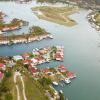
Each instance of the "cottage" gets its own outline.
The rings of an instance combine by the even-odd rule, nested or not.
[[[39,71],[34,65],[30,64],[28,68],[32,74],[38,74]]]
[[[1,63],[0,64],[0,70],[6,70],[6,65]]]
[[[38,62],[38,64],[41,64],[45,62],[45,59],[41,56],[35,58]]]
[[[23,60],[22,56],[20,55],[15,55],[17,56],[13,56],[13,58],[15,61],[22,60]]]
[[[66,76],[71,79],[76,77],[76,75],[72,72],[67,72]]]
[[[63,66],[65,65],[60,65],[58,68],[58,70],[62,73],[68,72],[67,71],[67,69]]]
[[[38,64],[38,60],[34,58],[31,59],[31,60],[34,65],[37,65]]]
[[[23,54],[22,55],[23,59],[26,59],[30,57],[30,54],[29,53],[25,53]]]

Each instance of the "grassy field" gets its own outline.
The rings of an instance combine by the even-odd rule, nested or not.
[[[24,81],[26,89],[25,92],[26,90],[26,95],[28,99],[29,100],[48,100],[46,96],[45,96],[43,91],[38,85],[38,83],[34,82],[34,80],[30,77],[25,75],[24,77]]]
[[[42,6],[40,7],[33,7],[32,10],[38,13],[36,13],[36,14],[38,18],[53,22],[59,24],[67,26],[73,26],[77,24],[76,21],[75,21],[68,16],[71,15],[79,11],[79,9],[74,7],[54,7]],[[41,14],[39,14],[40,11]]]

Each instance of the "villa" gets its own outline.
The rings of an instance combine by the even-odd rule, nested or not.
[[[6,65],[2,63],[0,63],[0,70],[6,70]]]
[[[39,73],[39,70],[35,67],[37,66],[35,66],[31,64],[30,64],[28,68],[30,72],[34,75]]]
[[[17,56],[13,56],[13,58],[15,61],[22,60],[23,60],[22,56],[20,55],[15,55]]]
[[[26,53],[22,54],[22,56],[24,59],[28,59],[30,56],[30,54],[29,53]]]

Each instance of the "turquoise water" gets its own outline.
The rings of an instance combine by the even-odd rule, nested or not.
[[[70,85],[63,87],[56,87],[57,90],[62,89],[64,92],[65,97],[68,97],[69,99],[70,100],[100,100],[100,77],[99,79],[100,73],[100,48],[97,46],[100,46],[99,41],[100,43],[100,40],[99,33],[94,30],[96,29],[91,28],[91,27],[86,18],[86,16],[88,13],[89,12],[85,10],[81,10],[80,13],[77,13],[71,16],[74,19],[79,23],[76,26],[72,27],[66,27],[62,25],[58,25],[53,23],[42,20],[40,20],[34,15],[30,9],[32,6],[36,6],[38,5],[34,2],[30,4],[17,4],[13,2],[0,2],[0,10],[1,10],[8,14],[9,18],[4,19],[8,21],[15,17],[24,19],[25,20],[30,22],[30,26],[34,25],[38,25],[46,29],[46,30],[54,35],[54,39],[52,40],[44,40],[39,42],[35,42],[27,44],[22,44],[7,46],[0,46],[0,55],[3,56],[20,54],[24,52],[28,52],[32,51],[33,48],[39,48],[52,45],[63,45],[64,47],[64,65],[70,70],[76,73],[77,77],[76,79],[72,80],[72,82]],[[61,62],[56,62],[52,61],[51,63],[44,64],[39,66],[39,67],[50,66],[54,67],[58,65]],[[21,32],[23,32],[28,31],[28,29],[26,27],[25,29],[23,28],[22,30],[18,31],[15,32],[15,34],[21,34]],[[13,33],[14,32],[11,33],[7,33],[8,35]]]

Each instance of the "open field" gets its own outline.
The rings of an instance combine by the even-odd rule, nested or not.
[[[34,100],[48,100],[46,96],[45,96],[43,91],[39,85],[38,87],[38,83],[34,82],[34,80],[30,77],[25,75],[24,77],[24,81],[26,89],[26,95],[28,99],[29,100],[33,100],[34,97]]]
[[[36,12],[36,14],[38,18],[53,22],[59,24],[67,26],[73,26],[77,24],[77,22],[70,18],[69,15],[71,15],[79,11],[80,10],[76,7],[54,7],[43,6],[39,7],[33,7],[32,9],[35,14]]]

